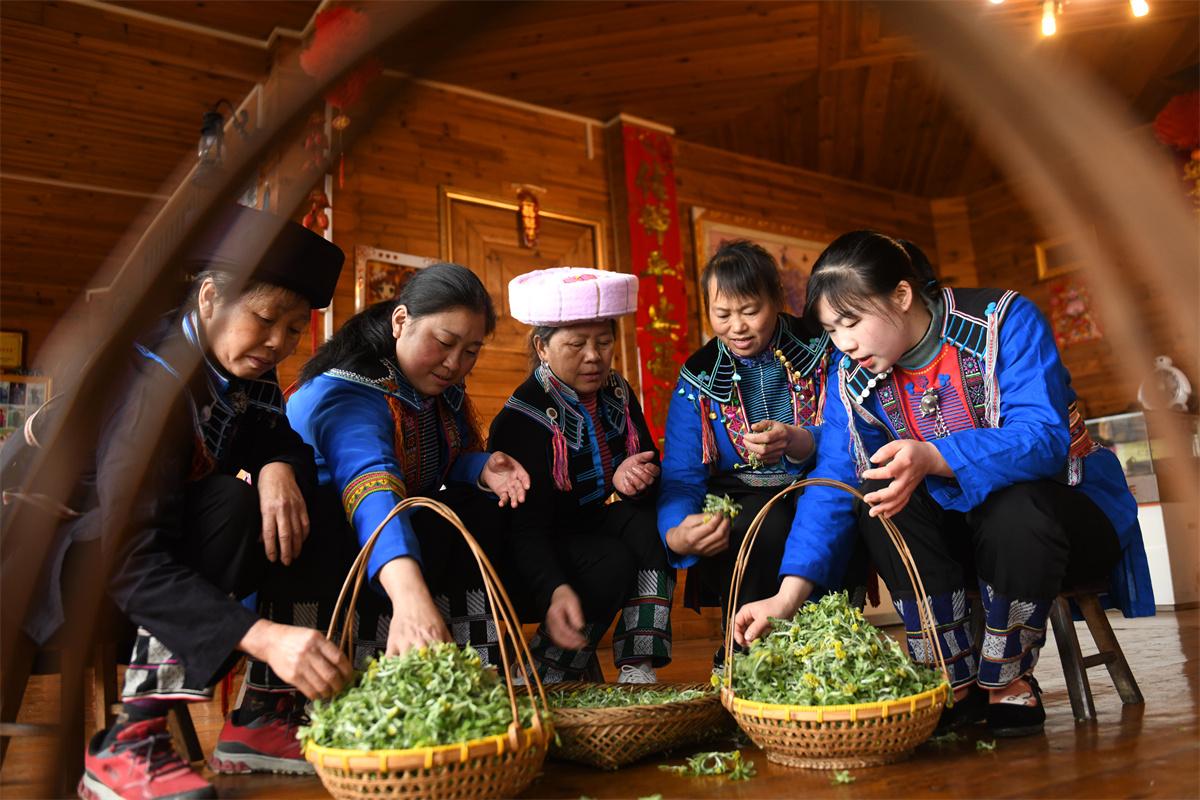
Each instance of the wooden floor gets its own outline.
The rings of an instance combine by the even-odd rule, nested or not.
[[[753,745],[741,744],[745,759],[753,761],[759,774],[749,782],[728,782],[720,778],[684,778],[657,769],[659,763],[679,763],[692,751],[680,751],[668,759],[651,758],[616,772],[603,772],[563,762],[548,761],[543,775],[522,795],[531,798],[638,798],[660,793],[665,798],[886,798],[909,797],[950,798],[1200,798],[1200,611],[1165,612],[1151,619],[1127,620],[1114,612],[1109,615],[1146,699],[1145,705],[1123,707],[1103,667],[1089,671],[1099,720],[1091,724],[1074,723],[1052,635],[1037,674],[1044,689],[1048,715],[1045,735],[997,742],[994,751],[977,749],[976,741],[993,742],[984,725],[967,728],[965,740],[946,745],[924,744],[907,763],[852,771],[853,783],[834,785],[828,772],[794,769],[771,764]],[[222,798],[322,798],[328,796],[317,777],[217,776],[204,769]],[[15,739],[0,773],[0,795],[4,800],[37,796],[37,776],[52,744],[45,739]],[[675,663],[660,671],[660,681],[706,680],[716,641],[694,641],[677,645]],[[18,722],[53,722],[56,712],[48,698],[57,697],[57,677],[34,677]],[[216,702],[193,707],[193,716],[206,752],[211,750],[222,723]],[[1083,622],[1077,624],[1086,655],[1091,643]],[[703,749],[731,749],[738,746],[733,740]]]

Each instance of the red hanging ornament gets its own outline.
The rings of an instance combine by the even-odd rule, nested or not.
[[[301,68],[321,81],[327,79],[344,53],[358,50],[366,41],[370,33],[371,25],[369,18],[362,12],[342,7],[322,11],[315,19],[313,38],[308,48],[300,55]],[[371,57],[362,62],[324,95],[325,100],[338,111],[331,124],[339,134],[338,149],[341,154],[339,160],[339,187],[344,186],[344,148],[341,141],[341,134],[351,121],[345,110],[361,98],[367,86],[382,74],[382,66],[378,59]]]
[[[518,224],[522,246],[531,249],[536,247],[538,242],[540,222],[539,207],[537,199],[533,192],[528,189],[523,189],[518,192],[517,198],[518,202]]]
[[[1156,138],[1163,144],[1185,152],[1191,151],[1200,145],[1200,90],[1174,96],[1155,118],[1154,129]]]

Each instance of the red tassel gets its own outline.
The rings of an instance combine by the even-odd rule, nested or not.
[[[340,154],[339,163],[339,188],[344,188],[344,151]]]
[[[639,434],[629,414],[628,405],[626,402],[625,407],[626,431],[626,456],[628,457],[640,452],[640,443]]]
[[[567,461],[567,445],[564,434],[559,426],[555,425],[553,431],[552,439],[553,457],[553,466],[552,473],[556,488],[561,491],[570,491],[572,486],[569,476]]]
[[[718,454],[716,442],[711,423],[710,414],[710,403],[708,399],[702,397],[699,402],[701,418],[702,462],[706,464],[715,463],[718,459]]]

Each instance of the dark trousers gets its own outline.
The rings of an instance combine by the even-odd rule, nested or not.
[[[987,689],[1001,689],[1034,669],[1045,640],[1045,627],[1051,604],[1063,585],[1101,577],[1116,563],[1121,551],[1115,530],[1101,510],[1082,493],[1049,479],[1016,484],[991,493],[979,506],[965,513],[944,510],[921,484],[903,509],[892,518],[911,552],[934,618],[935,641],[955,689],[976,682]],[[922,637],[914,588],[880,519],[870,517],[861,500],[857,505],[860,528],[869,551],[904,620],[909,651],[914,661],[933,667],[937,659]],[[977,575],[984,612],[982,648],[976,648],[976,637],[970,629],[966,586],[974,583]],[[882,486],[884,481],[866,481],[860,489],[866,494]]]
[[[323,485],[311,510],[311,531],[298,557],[287,567],[279,561],[271,565],[258,597],[260,614],[276,622],[329,630],[336,598],[360,549],[358,537],[347,520],[338,493]],[[498,633],[487,602],[482,574],[462,535],[450,522],[431,509],[418,509],[410,518],[420,549],[423,578],[457,644],[475,646],[486,663],[498,663]],[[453,485],[430,496],[452,509],[495,567],[506,585],[504,570],[508,532],[507,515],[494,499],[471,486]],[[365,581],[357,598],[353,659],[358,666],[385,648],[392,614],[391,600],[381,591]],[[251,661],[248,671],[250,685],[256,689],[279,691],[288,687],[261,662]]]
[[[180,547],[172,555],[222,591],[241,599],[257,590],[267,574],[269,565],[261,539],[261,514],[257,491],[244,481],[225,475],[214,475],[184,487],[185,498],[184,533]],[[232,653],[215,675],[201,675],[179,669],[174,657],[150,632],[139,630],[122,692],[125,699],[147,698],[203,699],[211,696],[213,685],[236,664],[240,654]]]
[[[571,522],[555,541],[558,556],[583,607],[587,645],[578,651],[566,651],[554,646],[542,625],[529,644],[542,679],[552,682],[580,677],[613,618],[620,612],[614,634],[614,662],[619,665],[649,659],[655,667],[667,665],[671,658],[670,608],[676,573],[667,562],[665,548],[658,533],[655,507],[625,501],[606,504]],[[526,605],[521,615],[538,611]],[[522,599],[527,604],[533,600],[527,596]]]
[[[728,495],[743,508],[731,524],[729,546],[726,550],[713,556],[701,558],[696,567],[706,587],[720,598],[724,616],[728,616],[731,581],[740,548],[753,520],[766,504],[787,486],[752,487],[732,476],[715,476],[709,480],[707,492],[717,495]],[[750,553],[738,595],[738,607],[775,595],[779,590],[779,570],[795,514],[799,491],[792,493],[773,506],[764,520]]]
[[[1015,484],[991,493],[981,504],[967,512],[947,511],[936,502],[922,483],[913,494],[904,509],[892,518],[907,543],[928,594],[943,594],[973,583],[976,576],[1007,597],[1040,602],[1054,600],[1063,585],[1104,576],[1120,558],[1120,545],[1115,529],[1103,511],[1082,492],[1049,479]],[[915,595],[899,556],[880,520],[869,516],[865,504],[857,500],[859,527],[878,571],[894,597],[909,599]],[[864,481],[860,489],[865,495],[886,485],[887,481]]]

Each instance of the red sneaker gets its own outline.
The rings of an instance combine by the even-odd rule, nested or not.
[[[100,731],[94,736],[85,753],[85,771],[76,791],[83,800],[198,800],[218,797],[214,787],[189,767],[175,751],[163,717],[131,724],[119,732],[115,742],[106,748],[101,749],[107,731]]]
[[[304,759],[301,744],[296,736],[298,726],[306,723],[302,705],[298,705],[296,695],[289,693],[280,696],[276,709],[241,725],[234,721],[240,711],[235,711],[226,721],[207,765],[216,773],[235,774],[255,772],[269,772],[293,774],[314,774],[315,767]]]

